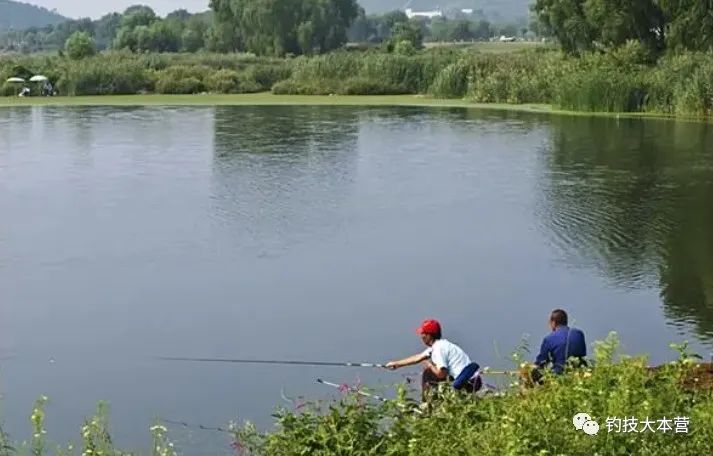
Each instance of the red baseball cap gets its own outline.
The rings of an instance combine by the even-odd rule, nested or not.
[[[433,335],[441,333],[441,324],[436,320],[430,319],[423,321],[420,327],[416,329],[417,334],[429,334]]]

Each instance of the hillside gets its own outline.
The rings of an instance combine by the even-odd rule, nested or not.
[[[7,29],[25,29],[31,27],[39,27],[57,24],[69,19],[43,8],[10,0],[0,0],[0,30]]]
[[[413,0],[409,7],[415,10],[432,10],[438,8],[445,10],[453,8],[461,9],[464,8],[471,8],[475,10],[482,10],[489,17],[494,18],[513,19],[527,17],[529,12],[529,5],[533,0]],[[368,14],[377,13],[382,13],[399,9],[403,9],[409,0],[358,0]]]

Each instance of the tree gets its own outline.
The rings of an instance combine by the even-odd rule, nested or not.
[[[94,55],[96,51],[94,41],[90,35],[86,32],[76,32],[67,39],[65,46],[65,52],[70,59],[79,60]]]
[[[473,39],[473,34],[471,30],[471,22],[467,20],[458,20],[454,25],[450,33],[450,40],[455,41],[467,41]]]
[[[95,22],[94,33],[94,38],[98,48],[105,49],[110,47],[117,34],[122,22],[122,15],[118,13],[112,13],[104,16]]]
[[[605,46],[612,47],[618,47],[630,40],[637,40],[644,44],[649,50],[657,52],[664,48],[664,17],[660,8],[655,4],[655,0],[587,0],[584,6],[584,14],[592,29],[596,31],[596,41]]]
[[[713,2],[700,0],[658,0],[658,4],[665,19],[665,37],[667,48],[674,50],[688,49],[705,51],[713,48]]]
[[[480,20],[473,26],[473,38],[483,40],[490,38],[492,36],[492,32],[491,25],[488,21],[484,20]]]
[[[346,31],[359,12],[359,8],[355,0],[211,0],[210,6],[215,13],[216,25],[213,32],[215,41],[231,42],[231,34],[240,32],[241,43],[248,51],[264,55],[283,55],[289,53],[325,52],[337,48],[347,41]]]
[[[537,15],[543,26],[547,31],[557,38],[564,50],[569,53],[576,54],[582,51],[592,49],[596,34],[594,29],[586,18],[584,8],[587,0],[536,0],[533,10]]]
[[[410,23],[397,23],[394,28],[388,49],[393,50],[396,45],[405,41],[410,42],[414,49],[421,49],[423,46],[423,36],[420,28]]]
[[[657,52],[663,49],[665,44],[666,17],[659,5],[666,0],[536,0],[533,9],[544,27],[546,33],[550,33],[558,39],[565,51],[576,54],[582,51],[591,50],[598,46],[615,47],[620,46],[630,40],[640,41],[651,51]],[[696,3],[709,3],[708,1],[690,0]],[[672,4],[681,2],[672,0]]]
[[[129,7],[124,13],[121,25],[122,28],[133,29],[139,26],[149,26],[155,21],[159,19],[156,15],[153,9],[147,6],[139,5]]]

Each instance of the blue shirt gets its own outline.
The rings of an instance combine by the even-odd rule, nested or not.
[[[559,326],[551,333],[544,338],[541,346],[540,353],[536,359],[536,364],[542,368],[548,363],[552,363],[554,372],[559,374],[563,372],[567,359],[574,357],[578,358],[582,360],[586,355],[586,346],[584,333],[580,330],[576,329],[571,329],[567,326]]]

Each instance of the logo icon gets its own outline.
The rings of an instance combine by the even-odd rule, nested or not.
[[[574,415],[572,422],[576,430],[582,430],[585,434],[593,436],[598,434],[600,427],[598,423],[592,419],[590,415],[586,413],[581,412]]]

